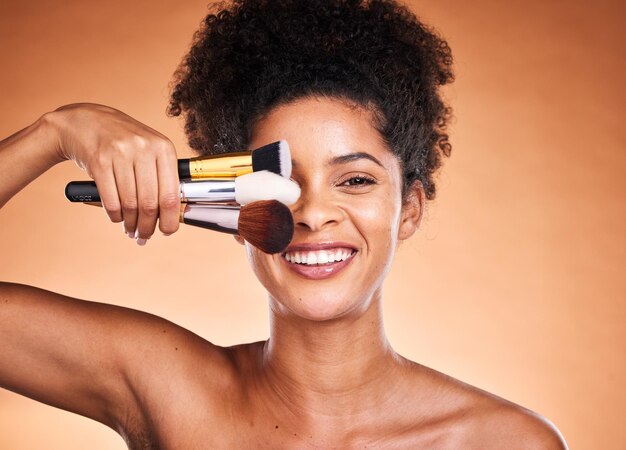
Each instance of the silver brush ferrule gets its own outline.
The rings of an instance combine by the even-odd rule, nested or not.
[[[217,231],[232,234],[238,234],[238,224],[240,209],[238,206],[217,205],[191,204],[186,204],[181,215],[182,221],[186,224],[192,225]]]
[[[223,180],[193,181],[180,183],[180,197],[182,202],[212,202],[235,201],[235,181],[232,179],[225,179]]]

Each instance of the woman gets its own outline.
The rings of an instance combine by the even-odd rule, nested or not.
[[[0,359],[13,363],[0,365],[0,385],[31,398],[90,417],[118,430],[132,448],[523,448],[566,449],[557,430],[537,414],[400,357],[388,344],[382,322],[382,285],[398,245],[417,231],[426,201],[436,195],[432,176],[450,150],[445,131],[448,110],[437,89],[452,80],[451,57],[447,44],[402,7],[390,1],[240,1],[206,20],[177,75],[169,113],[185,116],[190,146],[202,154],[257,147],[284,138],[291,146],[295,179],[303,193],[292,209],[296,228],[293,241],[283,255],[266,255],[243,241],[253,270],[269,294],[272,333],[267,341],[222,349],[165,320],[133,310],[78,300],[28,286],[6,283],[0,285]],[[48,168],[71,158],[97,182],[107,214],[142,246],[157,230],[169,235],[177,231],[179,207],[175,149],[166,137],[114,109],[99,105],[81,104],[62,107],[0,143],[0,206]]]

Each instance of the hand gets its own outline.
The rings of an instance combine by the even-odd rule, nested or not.
[[[104,207],[111,221],[122,222],[126,234],[142,245],[153,235],[158,218],[160,231],[166,235],[177,232],[179,225],[180,202],[176,152],[172,143],[163,135],[118,110],[106,106],[93,104],[72,104],[60,108],[49,114],[49,119],[57,131],[58,139],[58,150],[64,159],[71,159],[95,181]]]

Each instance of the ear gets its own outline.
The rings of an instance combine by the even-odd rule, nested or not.
[[[245,240],[239,235],[233,235],[234,238],[239,244],[244,245],[245,245]]]
[[[405,195],[402,207],[401,218],[398,234],[398,238],[400,241],[405,240],[412,236],[419,227],[423,213],[425,202],[425,195],[422,183],[417,179],[408,189]]]

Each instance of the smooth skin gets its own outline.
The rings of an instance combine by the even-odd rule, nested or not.
[[[417,231],[425,204],[423,191],[418,182],[403,194],[400,165],[375,128],[369,110],[331,98],[306,98],[275,108],[257,122],[249,148],[285,138],[290,144],[294,165],[292,177],[303,189],[299,201],[291,207],[296,226],[292,245],[339,242],[350,245],[356,252],[347,267],[326,279],[312,280],[292,270],[283,255],[266,255],[244,242],[252,269],[270,294],[270,338],[266,341],[226,348],[219,347],[168,321],[146,313],[110,305],[83,301],[24,285],[0,282],[0,360],[13,363],[0,365],[0,385],[31,398],[93,418],[117,430],[133,449],[284,448],[567,449],[557,428],[537,414],[406,359],[394,352],[385,336],[382,317],[382,286],[399,243]],[[158,230],[171,235],[178,227],[176,152],[169,139],[120,112],[100,105],[80,104],[61,108],[0,143],[0,195],[0,206],[52,165],[71,158],[96,181],[111,221],[123,223],[126,231],[142,245]]]

